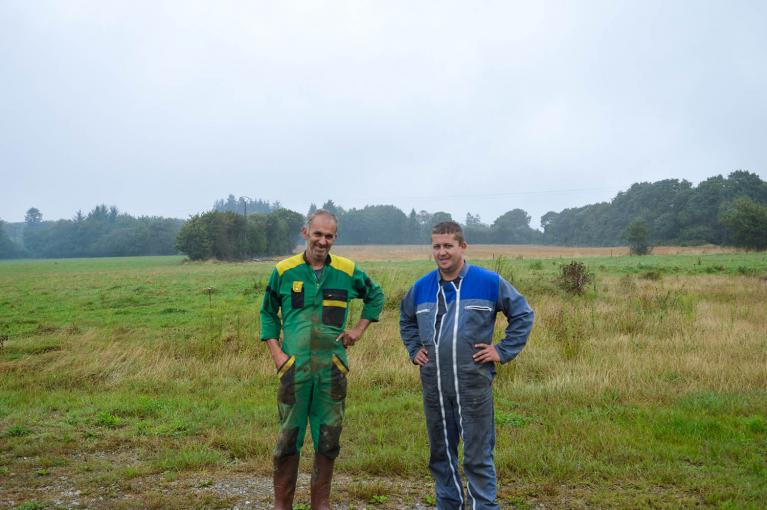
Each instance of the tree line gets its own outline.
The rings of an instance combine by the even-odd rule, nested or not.
[[[282,207],[279,201],[270,202],[269,200],[255,199],[244,196],[237,198],[230,193],[226,199],[217,199],[214,203],[213,210],[220,212],[231,212],[245,216],[260,213],[267,214]]]
[[[288,254],[295,248],[304,218],[301,214],[284,209],[276,209],[269,213],[249,214],[247,218],[236,213],[213,211],[193,216],[187,220],[157,217],[134,217],[120,212],[113,206],[98,205],[85,216],[79,210],[71,220],[44,221],[42,212],[33,206],[26,212],[24,223],[9,225],[0,220],[0,258],[62,258],[185,254],[194,260],[213,258],[225,260],[236,260],[258,256]]]
[[[767,242],[767,184],[756,174],[738,169],[725,177],[718,175],[704,180],[696,187],[686,180],[668,179],[651,183],[647,182],[633,184],[627,191],[618,193],[611,201],[546,213],[541,219],[544,243],[557,245],[612,246],[624,244],[632,224],[636,222],[633,231],[645,229],[649,243],[664,245],[688,245],[705,244],[730,245],[753,249],[764,249]]]
[[[633,184],[628,190],[618,193],[611,201],[545,213],[541,219],[542,231],[533,229],[527,212],[518,208],[509,210],[488,224],[469,212],[462,221],[468,242],[492,244],[544,244],[574,246],[614,246],[629,243],[635,253],[645,253],[655,244],[677,245],[706,244],[729,245],[758,250],[767,249],[767,184],[754,173],[738,170],[725,177],[718,175],[705,180],[696,186],[685,180],[671,179]],[[158,217],[133,217],[118,211],[116,207],[97,206],[86,215],[79,211],[70,220],[44,221],[41,211],[34,207],[27,211],[24,222],[7,224],[0,220],[0,258],[44,257],[48,258],[185,254],[193,259],[215,258],[233,260],[255,257],[283,255],[292,252],[300,241],[298,233],[306,216],[281,207],[280,203],[231,195],[224,199],[216,200],[212,210],[184,220]],[[447,212],[410,211],[408,215],[394,205],[376,205],[347,209],[328,199],[320,206],[334,213],[339,221],[339,244],[418,244],[428,242],[431,228],[435,223],[454,218]],[[318,208],[312,203],[307,215]]]
[[[433,213],[423,210],[417,212],[413,208],[408,215],[394,205],[371,205],[360,208],[345,209],[329,199],[320,207],[335,214],[339,222],[338,244],[420,244],[429,242],[432,226],[440,222],[453,219],[450,213],[439,211]],[[542,233],[530,227],[531,217],[522,209],[513,209],[500,216],[490,225],[482,223],[478,215],[467,214],[465,222],[466,237],[474,243],[507,244],[531,244],[541,242]],[[308,216],[317,209],[316,203],[310,205]]]
[[[55,258],[151,255],[164,255],[176,253],[174,242],[176,235],[183,224],[182,220],[157,217],[142,217],[136,218],[120,212],[113,206],[98,205],[85,216],[80,210],[70,220],[44,221],[42,212],[33,206],[26,212],[24,224],[0,229],[0,258]],[[14,233],[13,238],[7,234],[9,229]]]

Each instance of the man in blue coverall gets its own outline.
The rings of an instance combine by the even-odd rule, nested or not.
[[[495,375],[495,363],[505,363],[513,359],[525,346],[533,324],[534,314],[523,296],[508,282],[496,273],[467,263],[463,258],[467,246],[460,225],[450,220],[434,226],[432,232],[432,247],[437,269],[420,278],[409,291],[401,303],[400,318],[401,336],[412,362],[419,366],[430,451],[429,468],[435,480],[438,510],[464,509],[466,503],[471,510],[500,509],[496,499],[496,474],[493,456],[495,433],[492,382]],[[496,316],[499,310],[508,318],[504,339],[494,345],[493,338]],[[464,443],[464,472],[468,482],[465,496],[458,466],[458,443],[461,438]]]

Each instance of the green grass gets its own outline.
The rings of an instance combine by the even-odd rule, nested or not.
[[[500,271],[525,294],[536,312],[536,325],[528,347],[514,363],[500,368],[495,385],[499,498],[517,508],[584,506],[630,508],[758,508],[767,496],[767,284],[767,256],[762,253],[581,258],[595,277],[582,296],[567,295],[555,281],[568,258],[486,260],[475,262]],[[268,475],[276,430],[276,376],[266,350],[259,342],[259,306],[272,263],[189,264],[176,257],[0,262],[0,462],[0,484],[21,495],[13,505],[48,505],[33,488],[65,475],[84,493],[98,493],[108,486],[130,494],[133,483],[145,480],[170,488],[196,473],[208,473],[204,480],[244,472]],[[339,471],[367,482],[343,493],[357,506],[395,507],[397,498],[380,480],[401,476],[415,481],[427,478],[427,447],[417,372],[407,360],[398,335],[398,302],[414,280],[433,266],[423,261],[361,263],[388,294],[383,317],[350,352],[351,376]],[[138,507],[185,506],[188,494],[173,500],[158,490],[132,493]],[[210,506],[229,504],[227,499],[210,501]]]

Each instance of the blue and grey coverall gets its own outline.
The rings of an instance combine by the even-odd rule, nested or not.
[[[412,361],[423,346],[427,349],[429,361],[420,368],[425,416],[430,446],[429,467],[436,483],[437,509],[463,509],[466,502],[472,510],[499,509],[496,499],[496,474],[493,456],[495,429],[492,387],[495,370],[494,363],[476,363],[471,356],[478,350],[473,346],[479,343],[492,344],[497,312],[503,312],[509,321],[504,338],[495,346],[502,364],[510,361],[522,350],[532,329],[534,314],[523,296],[508,282],[492,271],[465,263],[457,280],[443,282],[437,269],[419,279],[401,302],[400,327],[402,339]],[[464,472],[468,480],[466,500],[458,467],[458,443],[461,438],[464,443]]]

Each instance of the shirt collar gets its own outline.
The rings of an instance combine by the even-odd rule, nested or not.
[[[325,260],[324,265],[331,265],[332,258],[331,257],[330,253],[328,253]],[[306,253],[304,250],[303,254],[303,258],[304,262],[308,265],[310,265],[307,258]]]

